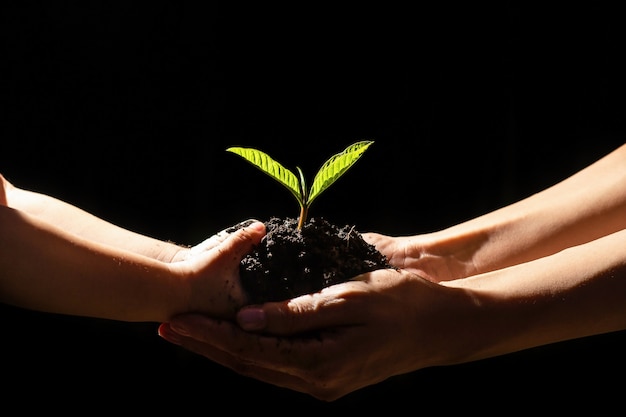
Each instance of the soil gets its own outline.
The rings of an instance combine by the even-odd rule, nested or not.
[[[337,226],[322,218],[310,218],[301,229],[297,231],[297,219],[272,217],[265,222],[267,232],[258,246],[241,261],[240,268],[241,284],[251,303],[257,304],[269,301],[281,301],[305,294],[317,292],[325,287],[347,281],[360,274],[378,269],[391,268],[386,259],[374,246],[366,242],[353,225]]]

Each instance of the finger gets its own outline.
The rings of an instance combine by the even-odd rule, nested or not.
[[[365,300],[363,296],[369,284],[366,280],[358,280],[334,285],[323,289],[319,292],[298,297],[287,301],[266,303],[262,305],[244,307],[237,314],[237,321],[241,328],[247,331],[263,332],[278,336],[287,336],[313,332],[323,329],[358,325],[368,318],[362,313],[368,309],[364,304]]]
[[[1,173],[0,176],[0,205],[2,206],[6,206],[8,205],[8,201],[6,196],[7,192],[6,188],[8,188],[8,185],[4,185],[9,183],[6,181],[2,175]]]
[[[215,247],[224,241],[230,234],[239,230],[258,221],[254,219],[249,219],[238,224],[225,229],[217,233],[200,243],[190,248],[189,252],[189,256],[193,256],[205,251],[207,251]]]
[[[224,240],[220,244],[220,249],[222,253],[231,253],[235,255],[239,261],[254,248],[253,247],[259,244],[266,231],[265,226],[262,222],[254,221],[246,226],[239,229],[232,233],[228,234]]]
[[[361,234],[362,238],[368,243],[376,247],[379,243],[383,242],[384,244],[385,239],[387,236],[377,233],[373,232],[365,232]]]
[[[169,342],[180,346],[191,352],[195,353],[228,368],[241,375],[253,378],[263,382],[301,392],[307,393],[308,384],[300,377],[287,373],[258,365],[226,351],[217,348],[207,343],[200,342],[192,338],[183,336],[173,331],[167,322],[160,325],[158,332],[159,336]]]
[[[227,232],[223,231],[203,242],[202,247],[199,244],[190,251],[189,258],[195,257],[196,258],[210,257],[214,256],[211,250],[220,247],[219,253],[224,254],[235,254],[239,262],[245,255],[250,252],[254,246],[259,244],[266,231],[265,226],[262,222],[252,221],[246,226],[235,230],[231,232]]]
[[[324,401],[332,401],[355,389],[343,383],[334,383],[337,369],[333,361],[346,350],[355,348],[354,344],[346,344],[343,331],[314,335],[308,338],[297,338],[283,339],[244,332],[231,322],[216,320],[196,314],[187,314],[176,317],[169,323],[160,324],[159,335],[168,341],[222,365],[240,374],[271,384],[307,394]],[[326,351],[326,359],[318,353]],[[333,360],[326,360],[329,356]]]
[[[184,314],[175,317],[169,321],[170,328],[180,336],[180,345],[188,349],[201,346],[197,343],[209,345],[222,351],[228,352],[239,360],[252,365],[269,368],[283,372],[294,374],[296,369],[317,367],[324,362],[319,360],[322,344],[328,342],[318,335],[305,335],[301,337],[284,338],[262,335],[244,331],[235,323],[225,320],[213,319],[206,316],[195,314]]]

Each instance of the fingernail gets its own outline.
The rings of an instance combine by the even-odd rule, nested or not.
[[[260,308],[244,308],[238,312],[237,317],[238,323],[243,330],[250,331],[255,331],[264,329],[266,326],[266,316],[264,310]]]
[[[248,227],[254,230],[259,231],[263,230],[265,227],[265,226],[262,222],[256,221],[255,221],[247,226]]]
[[[182,336],[190,336],[190,333],[187,327],[182,323],[174,319],[170,322],[170,329]]]
[[[180,345],[180,339],[178,333],[171,331],[171,327],[170,326],[168,330],[162,326],[158,328],[158,335],[165,340],[171,343],[178,345]]]
[[[244,228],[255,222],[257,220],[252,219],[248,219],[232,226],[224,230],[224,232],[228,233],[232,233],[242,228]]]

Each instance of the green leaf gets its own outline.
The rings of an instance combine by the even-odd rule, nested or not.
[[[308,198],[305,202],[307,206],[311,204],[314,199],[318,196],[347,171],[362,155],[374,141],[361,141],[347,147],[345,150],[333,156],[326,161],[315,176]]]
[[[317,172],[310,191],[307,187],[304,175],[301,169],[297,167],[299,178],[291,171],[287,169],[263,152],[253,148],[233,147],[225,149],[229,152],[237,154],[274,179],[290,190],[297,200],[300,206],[300,214],[298,222],[298,229],[302,228],[308,217],[308,210],[313,200],[331,185],[351,167],[361,156],[374,141],[360,141],[349,146],[341,152],[328,159]]]
[[[253,148],[235,147],[231,147],[225,150],[234,153],[240,156],[277,181],[291,191],[301,206],[305,205],[304,197],[300,189],[300,184],[298,179],[293,172],[283,166],[265,153]]]

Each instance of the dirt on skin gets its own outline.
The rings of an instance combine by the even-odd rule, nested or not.
[[[391,268],[386,258],[376,248],[365,241],[354,226],[347,225],[339,227],[322,218],[310,218],[300,230],[297,229],[297,219],[272,217],[265,222],[267,232],[258,246],[241,261],[240,268],[241,284],[251,303],[258,304],[269,301],[279,301],[318,291],[325,287],[347,281],[360,274],[378,269]]]

